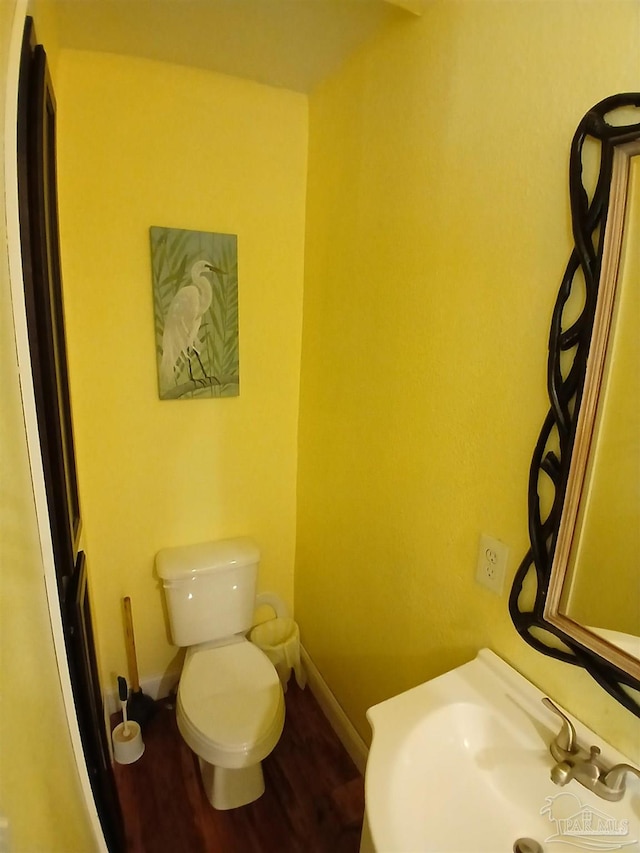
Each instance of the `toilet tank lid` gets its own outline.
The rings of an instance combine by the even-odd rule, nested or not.
[[[192,545],[162,549],[156,556],[156,566],[159,577],[165,580],[174,580],[184,577],[229,569],[258,563],[260,556],[259,548],[253,540],[247,537],[240,537],[230,539],[208,542]]]

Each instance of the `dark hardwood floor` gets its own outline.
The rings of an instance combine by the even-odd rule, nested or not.
[[[259,800],[241,808],[227,811],[216,811],[210,805],[203,791],[196,759],[179,734],[171,700],[157,702],[157,713],[144,729],[145,754],[133,765],[115,765],[116,782],[125,820],[128,853],[323,853],[358,853],[364,807],[363,780],[324,716],[309,689],[300,690],[291,678],[286,696],[286,722],[280,741],[272,753],[263,763],[266,791]],[[120,715],[113,715],[112,727],[121,720]]]

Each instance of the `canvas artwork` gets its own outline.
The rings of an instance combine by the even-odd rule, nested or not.
[[[156,347],[160,398],[164,400],[203,397],[226,397],[239,395],[238,318],[237,235],[202,232],[153,226],[150,231]]]

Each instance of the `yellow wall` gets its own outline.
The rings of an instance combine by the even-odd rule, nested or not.
[[[365,708],[471,658],[481,646],[489,646],[600,733],[638,756],[637,721],[581,672],[537,654],[516,635],[507,611],[508,586],[527,547],[526,490],[532,449],[547,408],[545,393],[546,344],[552,307],[571,244],[567,188],[568,146],[579,119],[592,104],[615,91],[638,90],[640,6],[637,2],[462,2],[426,3],[425,14],[387,32],[311,95],[308,199],[299,449],[296,613],[305,646],[361,735],[369,737]],[[499,598],[473,582],[479,533],[500,537],[512,547],[505,593]]]
[[[469,658],[482,646],[490,646],[603,734],[637,755],[631,716],[581,673],[536,654],[518,638],[507,614],[507,588],[526,547],[526,482],[531,453],[545,410],[545,349],[551,310],[571,242],[566,189],[569,140],[586,107],[614,91],[638,88],[639,4],[634,0],[579,2],[436,2],[419,18],[400,21],[311,96],[301,396],[298,400],[308,105],[304,97],[201,71],[112,56],[64,51],[59,56],[60,210],[72,390],[82,505],[105,687],[112,687],[116,670],[125,671],[119,599],[132,595],[141,674],[156,675],[173,661],[152,557],[160,547],[241,533],[252,533],[263,547],[261,587],[276,589],[292,604],[297,489],[296,612],[307,648],[359,731],[367,738],[366,707]],[[239,233],[241,397],[170,403],[157,400],[147,228],[151,224]],[[498,599],[473,582],[479,532],[497,535],[512,546],[505,593]]]
[[[36,37],[38,43],[44,46],[47,56],[47,64],[55,87],[57,76],[57,63],[59,52],[59,38],[57,12],[55,6],[56,0],[27,0],[27,14],[33,18]]]
[[[2,416],[0,420],[0,682],[0,814],[10,820],[10,850],[22,853],[87,853],[95,848],[82,797],[66,721],[51,632],[29,464],[17,365],[8,269],[6,219],[0,215],[0,386],[2,390]],[[16,2],[0,2],[0,116],[4,118],[9,40]],[[4,201],[4,136],[0,138],[0,195]]]
[[[176,650],[169,644],[161,590],[152,569],[159,548],[239,535],[254,535],[262,550],[260,587],[278,592],[292,605],[295,522],[296,448],[300,352],[307,142],[307,99],[300,95],[202,71],[103,54],[62,51],[58,67],[60,222],[71,388],[84,531],[105,689],[113,689],[116,671],[126,675],[120,598],[131,595],[141,677],[161,674],[171,663]],[[153,225],[238,234],[241,395],[237,398],[166,401],[158,400],[148,228]]]

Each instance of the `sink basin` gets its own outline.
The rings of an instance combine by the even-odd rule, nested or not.
[[[620,802],[606,802],[574,780],[559,788],[549,778],[554,762],[548,746],[559,730],[560,720],[540,702],[544,694],[491,651],[485,648],[469,663],[369,709],[367,716],[374,733],[367,766],[365,786],[366,816],[361,853],[510,853],[519,839],[532,839],[541,847],[520,842],[520,850],[554,853],[582,850],[617,850],[640,851],[640,780],[627,775],[627,792]],[[611,765],[629,760],[574,719],[579,744],[601,746],[603,762]]]

